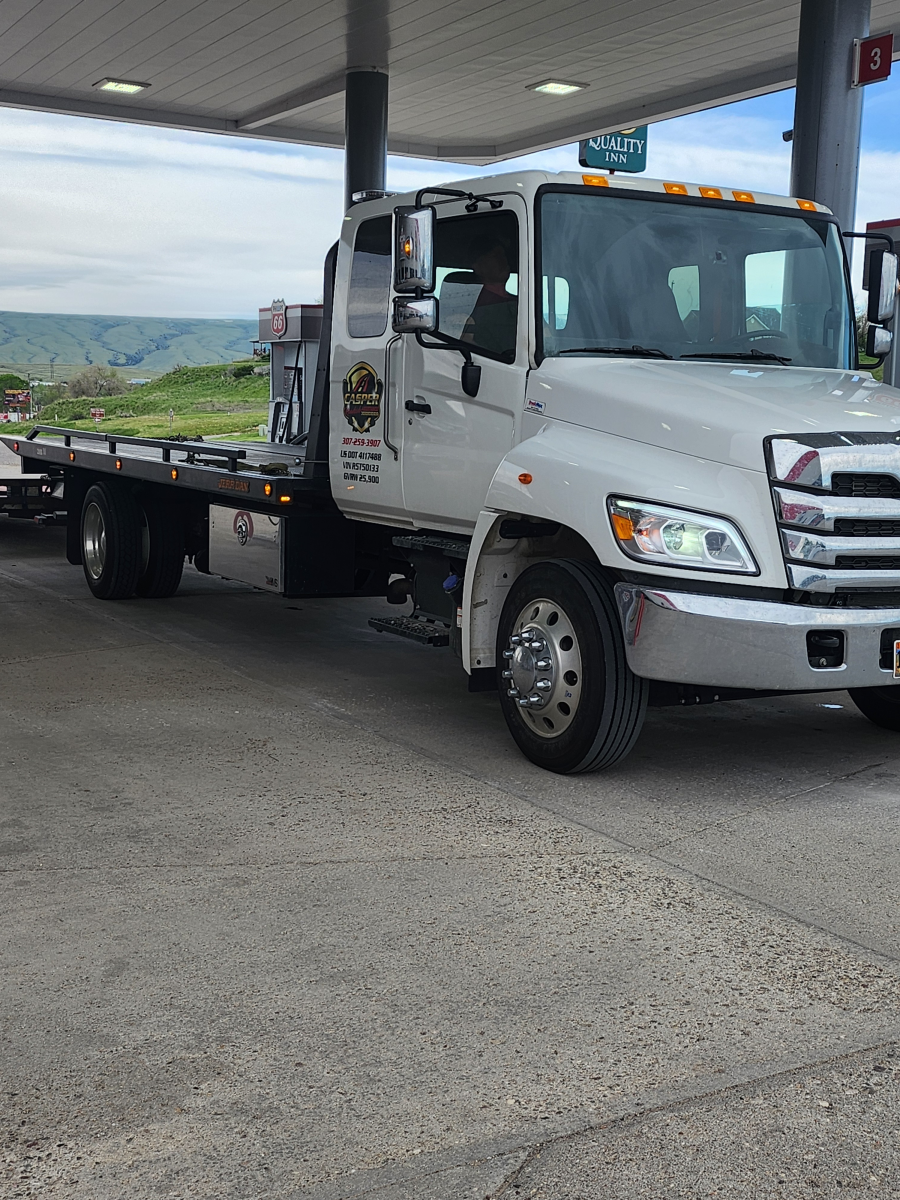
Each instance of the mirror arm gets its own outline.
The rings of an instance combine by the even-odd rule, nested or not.
[[[842,232],[842,237],[869,240],[881,240],[887,243],[890,252],[895,254],[895,243],[893,238],[889,235],[875,231],[870,232]]]
[[[428,195],[441,195],[453,199],[465,199],[469,202],[466,206],[466,211],[471,213],[476,212],[480,203],[488,203],[493,210],[503,207],[503,201],[486,195],[479,195],[456,189],[450,189],[438,187],[421,188],[416,194],[415,207],[420,209],[423,205],[423,196]]]

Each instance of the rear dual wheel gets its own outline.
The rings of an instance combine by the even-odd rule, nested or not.
[[[605,769],[622,759],[632,748],[642,727],[647,704],[648,682],[634,675],[628,667],[613,589],[598,565],[569,559],[539,563],[525,571],[512,585],[501,615],[498,631],[498,683],[501,705],[511,734],[523,753],[535,764],[557,773],[578,773]]]
[[[86,580],[93,595],[98,598],[111,600],[127,598],[135,594],[148,598],[160,598],[174,594],[180,582],[184,558],[183,530],[178,512],[170,506],[151,502],[142,507],[129,489],[118,484],[98,483],[88,489],[83,504],[81,522],[82,563]]]

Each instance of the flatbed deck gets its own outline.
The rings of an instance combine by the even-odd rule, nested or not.
[[[305,446],[265,442],[214,442],[140,438],[38,425],[24,437],[2,435],[0,441],[21,459],[23,473],[56,474],[77,468],[218,496],[217,502],[252,502],[255,508],[283,510],[284,505],[300,498],[331,495],[326,477],[312,477]]]

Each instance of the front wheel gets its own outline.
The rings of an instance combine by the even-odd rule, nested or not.
[[[849,694],[855,705],[870,721],[884,729],[900,732],[900,685],[879,687],[849,689]]]
[[[577,773],[605,769],[629,754],[641,730],[646,710],[649,684],[629,670],[612,587],[596,564],[571,560],[554,560],[530,566],[512,585],[501,615],[498,631],[498,684],[502,709],[512,736],[524,754],[537,765],[557,773]]]

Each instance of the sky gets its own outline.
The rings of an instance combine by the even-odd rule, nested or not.
[[[320,299],[323,255],[338,234],[342,201],[341,151],[161,129],[0,108],[0,310],[139,316],[252,317],[275,296],[294,303]],[[788,192],[791,150],[780,135],[792,125],[793,90],[658,123],[649,130],[647,176],[780,193]],[[866,87],[857,226],[900,216],[900,72],[889,81]],[[511,160],[485,169],[390,156],[387,187],[393,190],[531,166],[552,170],[578,170],[576,145]]]

